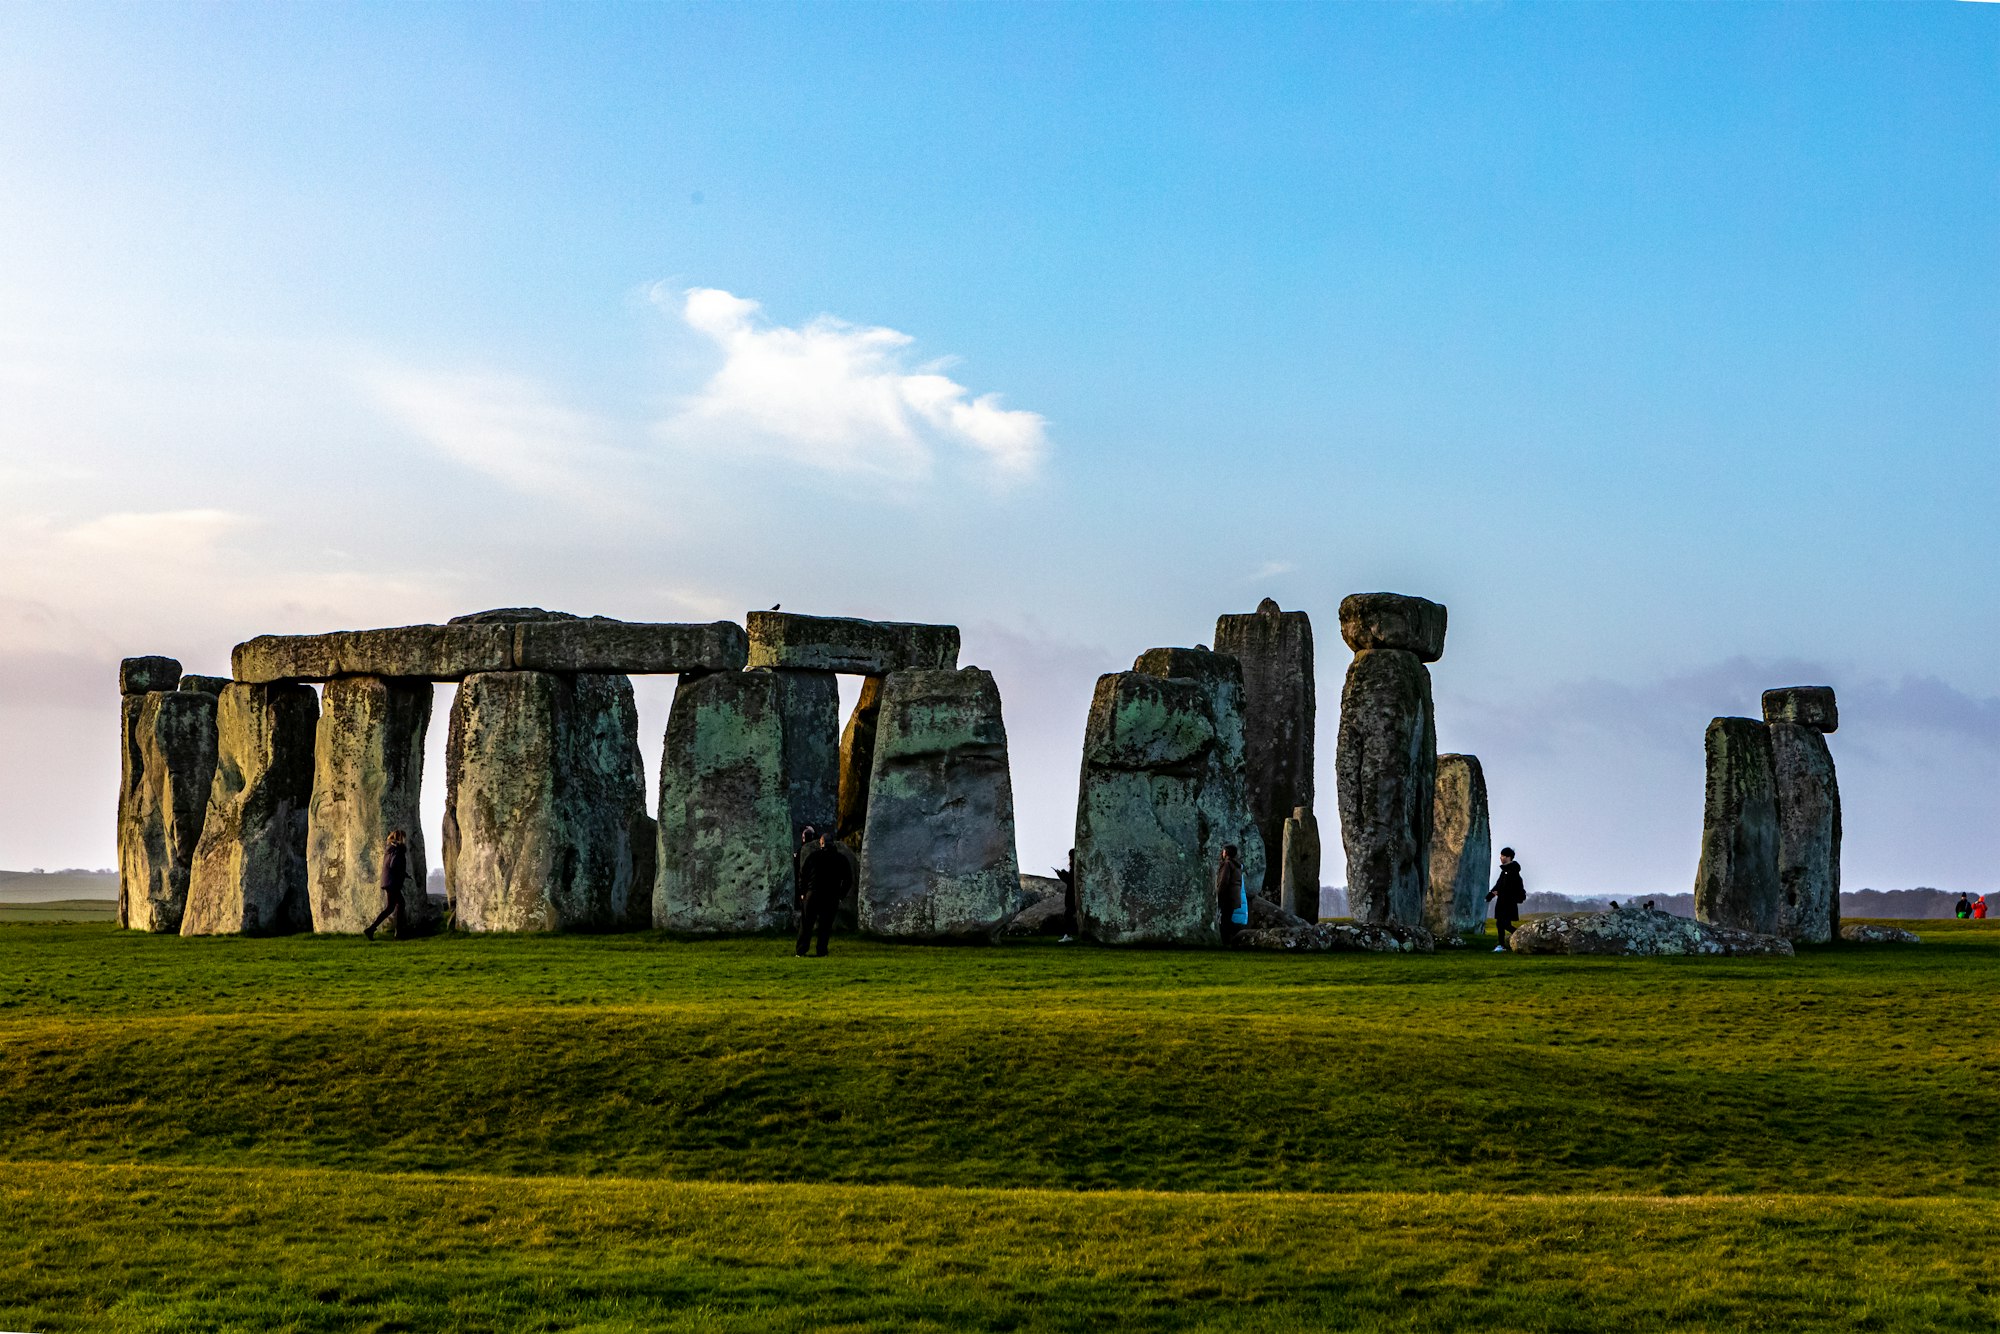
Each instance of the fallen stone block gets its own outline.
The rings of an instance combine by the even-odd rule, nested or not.
[[[1437,942],[1425,928],[1395,923],[1373,924],[1340,921],[1298,925],[1294,927],[1255,927],[1239,932],[1232,943],[1232,948],[1306,953],[1333,952],[1433,953],[1437,950]]]
[[[1447,609],[1442,605],[1422,598],[1388,593],[1353,594],[1342,600],[1339,613],[1343,639],[1353,651],[1392,650],[1412,653],[1423,663],[1436,662],[1442,655],[1447,630]]]
[[[1792,943],[1776,935],[1746,931],[1633,905],[1602,913],[1561,914],[1525,919],[1511,936],[1510,949],[1517,954],[1576,954],[1642,956],[1695,955],[1748,956],[1788,956],[1795,953]]]
[[[1863,922],[1851,922],[1840,925],[1839,938],[1846,943],[1861,945],[1900,944],[1921,944],[1923,940],[1916,934],[1904,929]]]
[[[748,665],[878,676],[894,671],[956,669],[961,636],[957,626],[810,616],[781,612],[752,612],[747,615]]]
[[[187,901],[180,929],[182,936],[223,934],[276,935],[310,930],[312,923],[306,884],[307,815],[313,789],[315,733],[319,700],[310,686],[230,684],[218,694],[216,711],[217,755],[203,829],[192,863]]]

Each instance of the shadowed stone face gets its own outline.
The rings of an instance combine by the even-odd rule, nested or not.
[[[1436,797],[1436,746],[1430,675],[1416,654],[1393,648],[1358,651],[1348,672],[1343,691],[1336,766],[1351,915],[1360,922],[1421,925],[1429,895],[1430,849]]]
[[[431,916],[425,885],[429,870],[421,817],[421,791],[425,740],[436,693],[430,681],[345,676],[326,684],[315,746],[315,768],[307,840],[308,889],[314,930],[324,933],[359,933],[374,920],[386,902],[380,883],[380,867],[389,832],[404,830],[409,881],[405,888],[406,910],[420,924]]]
[[[837,675],[830,672],[782,670],[774,672],[785,745],[784,762],[791,825],[794,831],[810,826],[831,832],[838,817],[841,739]]]
[[[1446,632],[1447,608],[1423,598],[1387,593],[1350,594],[1339,607],[1343,638],[1353,651],[1394,650],[1412,653],[1425,663],[1437,661],[1442,655]]]
[[[1321,839],[1316,819],[1308,807],[1298,807],[1284,823],[1282,847],[1282,884],[1283,906],[1306,923],[1316,922],[1319,912],[1321,867]]]
[[[1157,648],[1142,653],[1135,662],[1134,671],[1169,679],[1185,679],[1200,682],[1209,695],[1215,743],[1208,753],[1200,790],[1200,808],[1217,857],[1223,845],[1238,846],[1246,886],[1253,895],[1264,882],[1266,872],[1263,839],[1250,806],[1246,781],[1247,743],[1244,722],[1244,692],[1241,666],[1233,657],[1205,649]]]
[[[126,696],[122,701],[123,747],[118,826],[121,926],[156,933],[178,933],[186,904],[190,871],[203,826],[216,759],[216,697],[202,692],[165,691]]]
[[[783,612],[750,612],[746,618],[749,647],[748,666],[826,671],[876,676],[893,671],[956,669],[961,637],[956,626],[807,616]]]
[[[1202,681],[1129,672],[1103,675],[1097,683],[1086,732],[1079,798],[1075,860],[1079,917],[1085,933],[1104,943],[1214,944],[1220,940],[1217,906],[1212,887],[1213,864],[1224,841],[1204,810],[1203,786],[1217,738],[1211,691]]]
[[[998,690],[991,673],[978,669],[894,672],[883,683],[861,865],[859,926],[873,934],[914,939],[990,937],[1023,906],[1006,735]]]
[[[219,696],[231,683],[229,678],[189,674],[180,678],[177,688],[183,691],[192,691]]]
[[[1762,698],[1763,715],[1767,723],[1790,723],[1800,725],[1821,733],[1832,733],[1838,729],[1838,713],[1835,693],[1830,686],[1797,686],[1764,691]]]
[[[1285,828],[1296,808],[1313,808],[1316,693],[1311,622],[1304,612],[1282,612],[1275,601],[1266,598],[1255,614],[1218,617],[1214,640],[1215,652],[1236,658],[1241,665],[1244,691],[1245,777],[1249,807],[1262,835],[1267,869],[1262,885],[1265,898],[1279,899]]]
[[[1779,934],[1802,943],[1827,943],[1839,937],[1841,810],[1836,772],[1825,737],[1816,727],[1780,721],[1768,724],[1771,739],[1778,825]]]
[[[1460,934],[1482,929],[1486,914],[1485,896],[1491,877],[1491,837],[1486,784],[1476,756],[1447,754],[1438,756],[1428,893],[1424,924],[1437,935]]]
[[[653,899],[653,922],[663,929],[708,933],[756,931],[784,927],[792,917],[795,842],[784,718],[785,685],[779,672],[747,671],[681,679],[665,733],[658,815],[658,871]]]
[[[132,696],[175,689],[182,676],[181,664],[177,660],[162,656],[143,656],[123,659],[120,669],[120,691],[122,695]]]
[[[1779,839],[1772,742],[1769,728],[1753,719],[1724,717],[1713,720],[1705,737],[1707,776],[1701,857],[1694,890],[1696,916],[1699,921],[1765,934],[1775,933],[1780,926]]]
[[[315,731],[320,703],[310,687],[299,685],[260,686],[233,683],[220,692],[217,705],[217,756],[204,826],[194,859],[181,935],[216,934],[274,935],[309,930],[312,921],[306,890],[307,811],[313,787]]]
[[[654,830],[644,810],[644,783],[631,685],[623,676],[504,672],[469,676],[460,688],[451,715],[444,829],[446,878],[457,926],[476,931],[616,930],[640,925],[653,870]]]

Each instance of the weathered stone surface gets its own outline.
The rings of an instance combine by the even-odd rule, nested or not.
[[[1320,882],[1322,846],[1316,819],[1308,808],[1300,807],[1283,824],[1282,847],[1281,902],[1286,909],[1307,923],[1315,922],[1319,916]]]
[[[795,832],[809,825],[816,829],[833,830],[837,821],[841,772],[841,729],[837,676],[829,671],[775,670],[780,715],[783,723],[784,762],[791,826]]]
[[[1370,952],[1435,953],[1438,944],[1432,934],[1421,927],[1394,923],[1370,924],[1341,921],[1283,927],[1254,927],[1238,933],[1231,946],[1239,949],[1302,952]]]
[[[120,884],[119,925],[155,933],[178,933],[186,903],[189,875],[204,821],[216,759],[216,697],[200,692],[159,691],[122,698],[123,748],[118,824]]]
[[[1020,878],[1020,887],[1024,905],[1003,927],[1000,934],[1011,936],[1062,935],[1066,920],[1066,893],[1062,882],[1055,878],[1022,874]]]
[[[857,702],[841,736],[839,755],[837,837],[851,846],[858,846],[864,829],[883,678],[871,675],[864,680]]]
[[[429,681],[345,676],[325,684],[315,746],[315,770],[308,822],[307,881],[313,928],[320,933],[359,933],[375,919],[386,902],[380,883],[380,867],[389,832],[399,829],[405,832],[409,883],[405,888],[406,910],[418,925],[430,921],[433,908],[424,891],[428,876],[427,851],[422,827],[421,796],[425,741],[434,705],[435,688]]]
[[[1705,737],[1707,774],[1701,858],[1694,889],[1696,916],[1701,922],[1774,935],[1780,927],[1779,835],[1772,740],[1768,727],[1754,719],[1725,717],[1712,720]]]
[[[191,691],[219,696],[231,683],[231,678],[189,674],[181,677],[176,688],[183,691]]]
[[[1510,948],[1520,954],[1581,954],[1651,956],[1674,955],[1781,956],[1794,954],[1793,945],[1782,937],[1701,922],[1632,904],[1610,912],[1551,915],[1524,920],[1511,937]]]
[[[910,939],[984,938],[992,936],[1023,906],[1006,735],[998,689],[991,673],[972,668],[892,672],[884,681],[860,863],[859,927],[870,934]]]
[[[1778,828],[1779,934],[1801,943],[1827,944],[1839,935],[1841,812],[1836,770],[1823,733],[1808,725],[1782,721],[1767,724],[1771,739]]]
[[[1492,878],[1490,821],[1486,785],[1478,758],[1465,754],[1438,755],[1428,892],[1424,923],[1435,935],[1461,934],[1482,929],[1486,914],[1485,896]]]
[[[1103,675],[1097,683],[1086,731],[1079,795],[1075,856],[1080,924],[1086,935],[1108,944],[1214,944],[1221,938],[1211,875],[1223,842],[1205,814],[1202,788],[1217,741],[1211,691],[1201,681],[1130,672]]]
[[[1415,654],[1391,648],[1358,651],[1345,679],[1336,756],[1337,786],[1347,868],[1350,914],[1359,923],[1421,925],[1428,897],[1430,849],[1436,797],[1436,745],[1430,674]]]
[[[122,695],[133,696],[175,689],[181,677],[182,671],[180,661],[162,656],[140,656],[122,659],[120,670],[120,691]]]
[[[638,623],[596,617],[584,619],[527,621],[515,626],[513,661],[515,669],[581,673],[676,674],[741,670],[748,661],[748,642],[742,626],[726,621],[700,624]]]
[[[902,670],[933,670],[956,669],[961,637],[957,626],[809,616],[783,612],[750,612],[747,617],[749,666],[801,669],[876,676]]]
[[[792,917],[795,842],[784,721],[784,684],[777,672],[749,671],[681,679],[665,731],[658,813],[658,871],[653,900],[653,922],[663,929],[698,933],[747,932],[785,927]]]
[[[643,766],[638,752],[636,711],[629,680],[618,675],[493,672],[466,677],[453,704],[447,753],[447,794],[443,833],[447,889],[457,928],[476,931],[616,930],[642,925],[653,875],[654,829],[645,811]]]
[[[312,918],[306,891],[307,812],[313,789],[315,732],[319,709],[318,697],[308,686],[231,684],[216,697],[217,754],[203,828],[192,865],[181,934],[187,936],[218,934],[273,935],[309,930]]]
[[[1343,639],[1356,653],[1372,650],[1397,650],[1414,654],[1424,663],[1437,661],[1442,655],[1447,625],[1447,608],[1424,598],[1388,593],[1366,593],[1347,596],[1339,606]]]
[[[1281,895],[1285,825],[1299,807],[1310,813],[1314,802],[1314,755],[1316,724],[1316,691],[1311,623],[1305,612],[1283,612],[1274,600],[1266,598],[1252,614],[1219,616],[1214,637],[1215,652],[1236,658],[1241,665],[1244,692],[1245,780],[1250,808],[1263,837],[1266,871],[1262,884],[1264,898],[1291,903]]]
[[[1208,694],[1215,736],[1200,787],[1200,813],[1211,832],[1217,852],[1225,845],[1237,845],[1244,870],[1244,882],[1254,895],[1265,880],[1264,842],[1249,801],[1246,777],[1247,744],[1244,725],[1244,694],[1240,664],[1232,657],[1202,648],[1158,648],[1145,651],[1135,660],[1134,671],[1169,679],[1187,679],[1201,683]]]
[[[1825,686],[1795,686],[1764,691],[1762,698],[1763,717],[1767,723],[1790,723],[1800,725],[1821,733],[1832,733],[1838,729],[1837,704],[1833,688]]]
[[[1863,922],[1848,922],[1839,927],[1839,939],[1851,944],[1873,945],[1880,944],[1922,944],[1921,937],[1904,929]]]

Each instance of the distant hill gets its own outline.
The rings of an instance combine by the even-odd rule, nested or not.
[[[72,868],[46,872],[0,871],[0,903],[35,903],[100,899],[115,902],[118,896],[118,877],[115,871],[97,871]]]

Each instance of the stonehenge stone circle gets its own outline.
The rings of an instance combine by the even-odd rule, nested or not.
[[[1200,811],[1210,830],[1217,857],[1222,846],[1236,845],[1243,866],[1245,884],[1253,896],[1264,879],[1266,870],[1262,836],[1250,806],[1245,776],[1246,738],[1244,726],[1244,695],[1240,665],[1231,657],[1202,648],[1158,648],[1145,651],[1135,661],[1133,670],[1167,679],[1187,679],[1200,682],[1209,693],[1216,740],[1209,753],[1202,782]]]
[[[1343,637],[1349,648],[1357,652],[1372,650],[1394,650],[1413,653],[1424,663],[1436,662],[1442,655],[1446,633],[1447,611],[1443,605],[1422,598],[1390,593],[1353,594],[1342,600],[1339,613]]]
[[[170,689],[123,696],[121,707],[123,741],[118,826],[120,886],[119,917],[120,926],[152,933],[178,933],[186,904],[189,876],[206,814],[216,758],[216,696]],[[163,682],[168,676],[155,668],[149,674],[127,672],[126,679]],[[178,684],[178,664],[171,677]]]
[[[1800,725],[1823,734],[1835,732],[1838,727],[1838,712],[1834,689],[1826,686],[1794,686],[1764,691],[1762,698],[1764,720],[1769,724],[1786,723]]]
[[[883,679],[860,867],[859,926],[870,934],[911,939],[987,938],[993,936],[1025,903],[1017,859],[1012,788],[1000,695],[991,672],[970,668],[896,671]]]
[[[1075,859],[1079,919],[1084,933],[1105,944],[1211,945],[1220,941],[1219,919],[1212,881],[1214,862],[1224,841],[1208,820],[1202,791],[1217,738],[1213,693],[1203,681],[1124,671],[1099,677],[1087,724],[1079,793]]]
[[[1356,653],[1344,683],[1336,756],[1338,798],[1346,856],[1350,913],[1359,922],[1422,926],[1428,901],[1432,831],[1436,798],[1436,738],[1430,676],[1424,664],[1442,655],[1446,609],[1428,600],[1377,593],[1352,595],[1341,602],[1342,635]]]
[[[843,618],[809,616],[776,611],[747,613],[748,666],[811,670],[877,676],[900,670],[956,668],[961,639],[958,627],[950,625],[882,622]]]
[[[663,929],[697,933],[747,932],[785,927],[793,916],[795,836],[783,709],[786,673],[756,670],[681,678],[665,732],[658,811],[658,869],[652,904],[653,923]]]
[[[1214,633],[1214,652],[1236,658],[1241,666],[1244,692],[1245,778],[1251,810],[1261,832],[1267,870],[1260,887],[1264,897],[1290,905],[1282,895],[1284,831],[1295,810],[1304,807],[1309,817],[1314,801],[1314,760],[1316,705],[1312,629],[1305,612],[1283,612],[1276,601],[1266,597],[1253,614],[1219,616]]]
[[[309,930],[312,924],[306,881],[307,813],[313,790],[315,733],[320,703],[310,686],[230,684],[220,692],[216,707],[217,754],[202,833],[192,863],[181,934],[187,936],[221,934],[274,935]]]
[[[1469,755],[1447,754],[1438,756],[1429,879],[1424,925],[1439,936],[1481,931],[1486,915],[1485,895],[1492,875],[1490,822],[1486,784],[1478,758]]]
[[[649,902],[655,852],[653,822],[645,812],[644,775],[637,744],[637,720],[630,680],[621,675],[505,671],[474,674],[462,681],[450,715],[443,850],[447,889],[457,927],[474,931],[616,930],[641,925]]]
[[[137,696],[176,689],[182,675],[181,663],[173,658],[161,656],[141,656],[123,659],[120,668],[120,694],[127,696]]]
[[[1696,917],[1701,922],[1769,935],[1780,927],[1779,832],[1772,738],[1767,726],[1749,718],[1725,717],[1712,720],[1705,737],[1707,778],[1701,856],[1694,889]]]
[[[1772,748],[1778,830],[1778,933],[1796,942],[1822,944],[1839,939],[1841,812],[1837,775],[1825,737],[1819,729],[1798,723],[1779,721],[1767,724]]]
[[[1320,905],[1321,842],[1317,822],[1310,807],[1297,807],[1284,823],[1281,847],[1282,865],[1281,886],[1283,907],[1308,924],[1317,922]]]
[[[409,882],[405,888],[406,910],[417,924],[429,922],[431,911],[425,888],[429,868],[420,812],[424,747],[436,693],[429,680],[355,676],[337,678],[325,685],[314,748],[314,767],[307,833],[307,885],[313,929],[322,933],[358,933],[374,921],[386,901],[378,879],[387,834],[396,828],[405,831]]]

